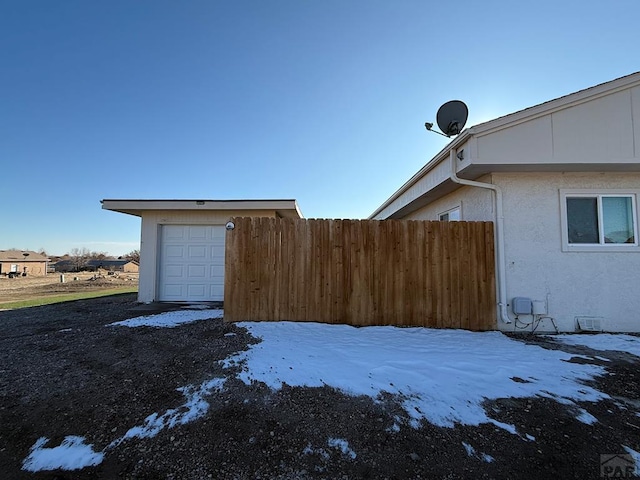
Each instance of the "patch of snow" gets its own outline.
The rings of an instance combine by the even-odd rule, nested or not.
[[[465,448],[466,452],[469,457],[475,457],[487,463],[491,463],[495,460],[492,456],[482,452],[478,454],[473,446],[465,442],[462,442],[463,447]]]
[[[470,444],[463,442],[462,443],[466,451],[468,456],[475,456],[475,450]]]
[[[576,345],[585,346],[592,349],[602,351],[610,350],[627,352],[640,357],[640,337],[622,334],[563,334],[550,336],[553,340],[569,345]]]
[[[308,444],[305,448],[302,453],[305,455],[314,455],[312,454],[320,455],[323,459],[328,460],[330,457],[329,453],[325,450],[323,448],[319,448],[315,449],[312,447],[311,443],[308,443]]]
[[[640,476],[640,453],[634,450],[627,446],[623,445],[622,445],[625,450],[626,450],[628,454],[632,456],[635,462],[635,468],[634,475],[636,476]]]
[[[584,424],[591,425],[598,422],[597,418],[595,417],[585,410],[581,408],[578,409],[579,414],[575,418]]]
[[[352,459],[355,459],[357,455],[350,447],[348,441],[344,439],[334,438],[329,438],[327,442],[328,446],[339,449],[343,455],[347,456]]]
[[[224,333],[224,337],[229,337],[236,336],[236,333],[232,332],[230,332],[225,334]]]
[[[345,325],[331,325],[306,322],[245,322],[238,324],[263,341],[250,346],[248,350],[232,356],[221,362],[224,366],[243,365],[238,377],[247,384],[257,380],[276,390],[286,384],[292,386],[321,387],[327,385],[354,396],[366,395],[378,401],[385,392],[398,398],[409,417],[409,422],[416,428],[424,419],[438,426],[451,427],[456,424],[477,425],[489,422],[516,435],[516,427],[490,418],[482,405],[486,400],[511,397],[520,398],[543,396],[573,406],[575,401],[598,401],[609,396],[584,383],[606,372],[598,365],[572,363],[568,361],[573,355],[557,350],[550,350],[513,340],[499,332],[474,332],[455,330],[416,328],[374,327],[357,328]],[[513,382],[512,377],[526,378],[528,382]]]
[[[396,423],[395,423],[386,429],[386,431],[390,433],[398,433],[400,430],[400,426]]]
[[[64,329],[58,330],[59,333],[64,333],[73,331],[72,330],[72,328],[66,328]]]
[[[146,418],[143,425],[132,427],[126,432],[124,436],[112,442],[108,448],[116,446],[128,439],[135,438],[146,438],[153,437],[159,433],[163,428],[170,428],[190,422],[204,415],[208,410],[209,404],[203,397],[209,395],[215,390],[219,392],[222,388],[226,379],[222,378],[214,378],[196,387],[192,385],[176,389],[182,392],[185,396],[187,400],[184,404],[175,409],[170,409],[161,415],[154,413]]]
[[[529,434],[525,434],[525,437],[530,441],[535,441],[536,439],[536,437]]]
[[[190,323],[201,320],[222,318],[223,314],[223,310],[219,309],[202,309],[194,310],[180,310],[145,316],[130,319],[109,324],[106,326],[123,326],[132,328],[146,326],[160,328],[173,328],[183,324]]]
[[[492,456],[485,453],[482,453],[480,457],[484,462],[489,463],[493,462],[495,460]]]
[[[59,469],[70,470],[77,470],[85,467],[98,465],[103,461],[104,453],[100,452],[95,452],[92,445],[84,444],[84,437],[74,436],[67,436],[59,446],[48,448],[44,446],[50,441],[45,437],[39,438],[31,448],[29,454],[23,462],[22,469],[27,471],[34,472]]]

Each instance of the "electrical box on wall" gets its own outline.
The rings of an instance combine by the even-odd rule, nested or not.
[[[514,297],[512,301],[512,310],[515,315],[531,315],[533,309],[532,305],[532,301],[530,298],[522,297]]]

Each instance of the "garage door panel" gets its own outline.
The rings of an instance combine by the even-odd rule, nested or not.
[[[223,282],[224,274],[224,265],[211,265],[210,268],[210,277],[213,279],[220,279],[221,282]]]
[[[212,238],[215,239],[217,238],[222,240],[223,243],[226,235],[226,229],[224,228],[216,228],[211,231]]]
[[[225,249],[224,245],[219,246],[217,245],[213,245],[215,246],[211,246],[210,250],[211,250],[210,254],[213,259],[220,259],[222,262],[224,259],[224,253]]]
[[[177,284],[165,284],[163,289],[163,293],[167,300],[174,300],[182,297],[184,293],[184,289],[183,285]]]
[[[159,300],[170,301],[222,301],[224,292],[224,252],[225,228],[221,226],[183,225],[184,226],[164,225],[161,232],[160,263],[158,285]]]
[[[184,247],[179,245],[166,245],[165,248],[166,253],[166,257],[171,258],[182,258],[184,255]]]
[[[183,266],[181,265],[167,265],[166,268],[166,276],[169,277],[179,277],[179,278],[183,276]]]
[[[164,240],[183,240],[185,237],[185,226],[165,225],[163,228],[163,234]]]
[[[219,297],[223,296],[223,286],[221,285],[210,285],[210,290],[209,295],[212,297]]]
[[[207,267],[206,265],[189,265],[188,267],[188,271],[187,276],[191,279],[202,279],[206,277],[206,273]]]
[[[206,245],[190,245],[188,248],[188,257],[192,259],[202,259],[207,257],[207,249]]]
[[[198,240],[202,241],[207,239],[207,231],[211,228],[206,226],[188,226],[188,238],[191,240]]]
[[[189,284],[188,287],[188,295],[191,300],[200,300],[205,301],[207,298],[206,291],[207,293],[207,288],[205,284]]]

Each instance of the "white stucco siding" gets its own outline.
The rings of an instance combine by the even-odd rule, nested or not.
[[[151,210],[142,212],[139,285],[138,302],[150,302],[157,301],[158,272],[160,258],[158,249],[160,242],[160,235],[161,225],[225,225],[229,219],[236,216],[259,217],[276,217],[276,211],[262,210],[212,210],[208,211],[166,210]]]
[[[493,180],[504,191],[505,244],[507,291],[508,300],[519,296],[548,301],[548,312],[562,331],[575,331],[576,316],[601,317],[606,331],[640,331],[640,251],[616,252],[606,251],[606,247],[597,252],[563,252],[560,207],[560,189],[615,189],[640,191],[640,173],[564,173],[515,174],[493,174]],[[549,321],[543,321],[538,330],[552,330],[553,326]],[[500,323],[501,328],[511,330],[515,327]],[[530,318],[522,317],[527,322]]]

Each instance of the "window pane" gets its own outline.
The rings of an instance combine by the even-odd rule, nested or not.
[[[602,197],[603,221],[603,230],[605,243],[634,243],[634,236],[632,199],[629,197]]]
[[[597,217],[597,198],[580,197],[578,198],[567,198],[567,213],[568,235],[568,242],[571,244],[595,244],[599,243],[599,235]]]
[[[449,212],[449,221],[460,221],[460,210],[461,209],[457,208],[452,210]]]

